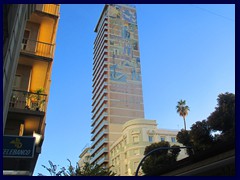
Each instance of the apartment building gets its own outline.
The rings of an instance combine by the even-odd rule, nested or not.
[[[51,74],[55,48],[56,36],[59,18],[59,10],[60,6],[57,4],[4,4],[4,46],[3,81],[4,99],[3,103],[4,107],[3,130],[3,175],[32,175],[39,155],[41,153],[41,149],[44,138],[44,134],[46,123],[46,116],[51,80]]]
[[[91,149],[92,148],[89,147],[85,148],[79,156],[80,159],[79,159],[78,163],[79,167],[83,167],[85,164],[86,163],[90,163],[91,153]]]
[[[109,146],[113,143],[121,136],[122,125],[129,120],[139,118],[144,118],[144,112],[142,90],[142,84],[138,35],[138,30],[136,13],[136,9],[133,5],[115,4],[106,4],[104,7],[95,29],[97,34],[94,43],[93,80],[92,103],[92,122],[91,139],[92,143],[91,148],[91,163],[96,163],[107,167],[109,163]]]

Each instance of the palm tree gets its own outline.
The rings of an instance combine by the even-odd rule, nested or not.
[[[189,107],[186,105],[186,101],[184,100],[180,100],[178,103],[177,107],[176,105],[177,113],[179,113],[179,115],[183,117],[184,123],[184,127],[186,131],[186,123],[185,119],[188,114],[188,111],[190,111]]]

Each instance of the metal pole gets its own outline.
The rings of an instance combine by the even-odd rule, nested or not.
[[[140,162],[138,166],[136,171],[135,176],[138,176],[138,173],[142,163],[146,158],[154,152],[160,150],[169,149],[167,150],[172,149],[179,149],[183,148],[181,149],[186,148],[193,148],[188,146],[184,146],[182,147],[163,147],[157,148],[153,150],[146,154]]]

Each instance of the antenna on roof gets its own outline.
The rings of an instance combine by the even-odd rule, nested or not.
[[[88,147],[89,146],[88,142],[82,149],[82,151]]]

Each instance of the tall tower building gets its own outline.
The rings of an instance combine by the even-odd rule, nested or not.
[[[46,123],[46,114],[51,81],[51,74],[55,48],[56,36],[59,18],[59,4],[6,4],[3,9],[4,31],[4,48],[3,53],[4,57],[3,70],[4,101],[3,138],[3,175],[32,175],[41,150],[42,144],[45,136],[44,135]]]
[[[129,120],[139,118],[144,118],[144,112],[142,90],[142,81],[140,63],[140,58],[138,36],[138,30],[136,13],[136,9],[133,5],[113,4],[106,4],[95,29],[97,35],[94,44],[93,80],[92,113],[91,133],[92,133],[91,139],[92,143],[91,148],[91,163],[96,163],[104,166],[108,166],[109,156],[109,146],[121,136],[122,129],[122,125]]]

